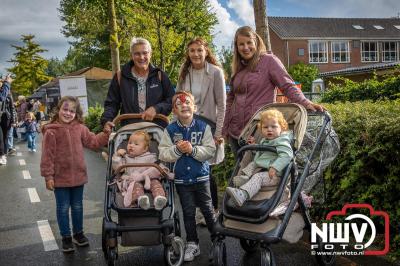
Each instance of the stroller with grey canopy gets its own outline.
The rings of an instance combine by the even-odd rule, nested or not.
[[[275,151],[273,147],[262,145],[245,145],[248,136],[254,136],[257,144],[261,137],[257,127],[261,112],[273,108],[282,112],[294,136],[292,146],[295,156],[285,169],[280,181],[275,187],[262,188],[258,193],[241,207],[237,207],[226,192],[224,196],[221,213],[214,227],[216,237],[213,243],[212,255],[213,265],[226,265],[226,246],[224,241],[227,236],[240,239],[241,247],[248,253],[253,253],[260,248],[260,265],[277,265],[270,246],[270,245],[283,240],[293,243],[297,242],[301,237],[304,229],[311,231],[311,217],[302,196],[302,191],[310,192],[313,187],[318,183],[323,171],[336,156],[339,151],[339,145],[336,134],[331,127],[331,118],[327,112],[307,113],[304,107],[293,103],[279,104],[275,103],[266,105],[258,110],[249,121],[243,130],[239,138],[239,143],[243,145],[238,151],[237,160],[228,185],[233,186],[233,178],[253,160],[255,151]],[[321,255],[317,252],[317,261],[322,265],[333,265],[335,261],[335,255]],[[287,203],[283,214],[275,217],[270,216],[278,205],[283,202]],[[319,251],[322,251],[322,244],[319,239]],[[304,147],[303,142],[309,146]],[[312,132],[307,131],[309,127]],[[300,207],[295,211],[295,207]]]
[[[163,125],[168,125],[169,121],[167,117],[158,114],[152,122],[143,121],[125,125],[117,130],[113,129],[113,131],[109,138],[108,151],[109,156],[108,161],[105,192],[104,213],[102,228],[102,249],[108,265],[114,265],[118,257],[118,241],[123,246],[153,246],[162,244],[164,247],[164,258],[166,265],[175,266],[181,265],[183,261],[184,251],[184,244],[181,238],[179,212],[175,209],[174,196],[174,185],[172,180],[168,179],[168,173],[156,163],[128,163],[120,166],[114,171],[112,167],[112,156],[120,148],[126,148],[127,140],[132,133],[138,130],[145,130],[150,136],[149,151],[158,155],[158,146],[162,136],[164,129]],[[162,182],[165,192],[167,200],[167,204],[162,210],[156,210],[151,193],[146,193],[150,199],[151,206],[147,211],[138,207],[124,207],[123,198],[116,181],[127,167],[155,167],[163,178]],[[121,121],[134,120],[138,121],[142,118],[140,114],[124,114],[116,117],[113,122],[115,125],[122,124]],[[112,212],[117,214],[117,220],[113,220]]]

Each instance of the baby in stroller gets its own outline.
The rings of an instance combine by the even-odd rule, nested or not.
[[[227,187],[226,192],[232,199],[235,205],[241,207],[245,201],[250,199],[259,192],[262,186],[265,187],[276,186],[279,182],[285,168],[290,162],[293,157],[293,151],[291,145],[292,137],[292,133],[288,131],[288,124],[281,112],[275,109],[270,109],[260,113],[260,120],[258,124],[258,128],[263,137],[259,144],[272,146],[276,148],[276,152],[268,151],[257,151],[253,161],[241,171],[244,174],[233,177],[233,184],[239,188]],[[255,140],[252,135],[247,142],[250,144],[255,144]]]
[[[150,201],[149,196],[145,194],[145,190],[150,190],[154,199],[154,206],[156,210],[160,210],[164,208],[167,202],[164,189],[160,181],[160,173],[155,167],[127,167],[125,172],[117,181],[118,187],[124,198],[124,207],[137,206],[146,210],[150,208]],[[127,144],[127,150],[119,148],[112,158],[113,169],[115,170],[122,165],[133,163],[154,163],[158,161],[156,153],[149,153],[150,136],[145,130],[140,130],[132,133]],[[166,172],[169,169],[161,164],[160,165]]]

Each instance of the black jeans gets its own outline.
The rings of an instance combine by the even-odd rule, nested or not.
[[[214,212],[211,199],[210,192],[210,185],[209,181],[188,185],[175,185],[179,196],[183,211],[183,216],[186,233],[186,241],[188,242],[192,241],[198,243],[199,241],[196,228],[195,216],[196,210],[196,206],[199,207],[203,214],[209,231],[211,234],[211,239],[213,239],[213,228],[215,220],[214,219]]]

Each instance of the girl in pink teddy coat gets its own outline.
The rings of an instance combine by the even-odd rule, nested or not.
[[[167,200],[165,196],[165,192],[160,181],[160,173],[155,167],[127,167],[125,172],[117,183],[120,190],[124,198],[124,207],[134,206],[138,206],[143,209],[150,209],[150,201],[144,190],[150,190],[154,199],[154,203],[155,209],[160,210],[165,207]],[[130,137],[127,146],[127,151],[124,149],[120,149],[112,156],[113,168],[114,170],[122,165],[132,163],[155,163],[157,160],[157,155],[148,151],[149,147],[150,137],[147,132],[139,130],[133,133]],[[168,170],[165,166],[160,165],[164,170]]]

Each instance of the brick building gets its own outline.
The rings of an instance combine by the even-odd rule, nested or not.
[[[295,17],[268,17],[269,23],[271,44],[273,53],[277,55],[285,66],[288,67],[299,62],[316,65],[321,72],[330,72],[355,67],[361,67],[376,64],[400,61],[400,18],[317,18]]]

